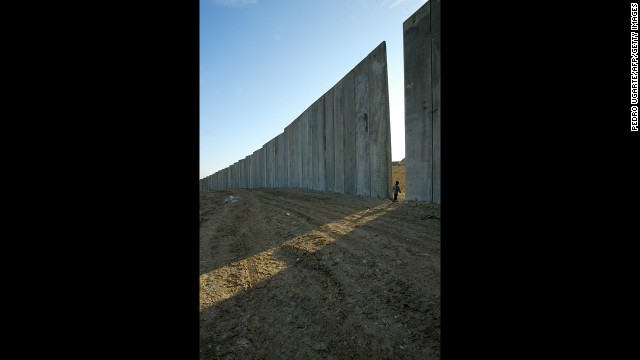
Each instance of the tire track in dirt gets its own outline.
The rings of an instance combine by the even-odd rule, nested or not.
[[[397,222],[402,222],[402,218],[397,216],[386,219],[376,225],[371,225],[375,222],[370,222],[362,225],[362,227],[354,221],[357,217],[355,213],[343,219],[342,224],[352,222],[344,226],[348,228],[354,226],[348,231],[354,233],[345,235],[355,241],[359,240],[372,243],[370,248],[375,248],[375,241],[370,241],[381,235],[400,237],[399,242],[405,241],[404,236],[406,232],[394,233],[386,229],[391,227],[390,225]],[[425,301],[413,302],[400,302],[401,298],[399,295],[391,295],[391,301],[386,301],[390,308],[406,308],[416,310],[421,304],[423,309],[427,306]],[[336,276],[330,271],[325,268],[316,258],[312,265],[318,269],[324,270],[323,272],[327,278],[332,280],[340,290],[343,286],[336,280]],[[356,288],[356,292],[362,291],[357,285],[358,281],[366,280],[371,274],[360,272],[362,274],[356,279],[344,286],[349,287]],[[409,255],[426,255],[426,253],[417,253],[407,247],[402,255],[400,255],[397,247],[393,258]],[[362,246],[365,250],[366,258],[374,258],[372,251],[367,246]],[[381,267],[384,272],[391,273],[394,278],[399,277],[393,275],[395,266],[390,267]],[[414,237],[416,232],[421,233],[420,230],[424,230],[424,226],[417,225],[412,227]],[[403,291],[401,294],[402,297],[416,297],[409,291]],[[405,281],[394,280],[400,287],[404,287],[409,283]],[[388,206],[383,208],[387,213],[392,214],[395,209]],[[366,307],[358,310],[363,314],[372,313]],[[403,267],[407,264],[398,259],[398,266]],[[354,257],[363,258],[352,253],[350,255]],[[414,334],[410,338],[415,339],[419,337]],[[439,245],[437,245],[438,253],[436,254],[439,259]],[[350,252],[349,246],[343,250]],[[302,240],[311,241],[315,240],[307,238]],[[436,268],[439,273],[439,260]],[[390,293],[394,292],[393,287],[390,287]],[[375,311],[380,312],[383,310],[379,308]],[[372,266],[375,266],[376,262],[371,262]],[[366,260],[360,259],[366,265]],[[374,293],[380,289],[374,289]],[[379,273],[381,270],[376,269]],[[408,233],[412,233],[411,229]],[[379,218],[384,220],[384,217]],[[359,263],[355,260],[354,263]],[[404,218],[412,216],[409,215]]]
[[[207,291],[233,294],[201,311],[201,358],[255,359],[320,358],[346,359],[357,358],[396,358],[400,359],[439,358],[439,222],[419,220],[425,210],[383,200],[299,190],[233,190],[240,198],[235,209],[213,202],[212,211],[220,216],[233,217],[238,214],[234,228],[223,219],[213,219],[208,223],[201,223],[201,234],[212,230],[207,226],[215,226],[224,237],[209,236],[208,242],[242,243],[242,250],[235,255],[245,257],[231,261],[223,253],[225,244],[209,244],[208,254],[200,254],[218,265],[218,288],[209,287]],[[227,285],[243,285],[240,290],[229,292]],[[237,210],[248,211],[243,218]]]
[[[206,223],[205,226],[201,226],[200,239],[200,244],[201,262],[201,273],[205,272],[213,268],[221,266],[225,263],[244,258],[244,250],[241,245],[236,240],[238,236],[243,234],[241,223],[245,220],[252,216],[252,207],[242,203],[236,202],[225,202],[225,198],[233,194],[231,191],[225,191],[221,196],[211,197],[209,201],[201,205],[201,211],[210,214],[216,212],[218,213],[213,217],[213,222]],[[209,254],[219,254],[214,258]]]
[[[267,226],[268,214],[261,203],[248,193],[235,191],[225,191],[224,196],[234,195],[238,198],[236,202],[224,202],[218,197],[202,205],[207,206],[212,206],[214,212],[218,213],[216,222],[206,224],[209,230],[201,231],[201,264],[206,264],[201,270],[200,282],[201,292],[201,309],[208,307],[241,291],[249,290],[262,278],[272,274],[261,274],[259,268],[255,263],[261,259],[252,259],[253,255],[262,251],[264,247],[269,245],[269,239],[263,238],[256,238],[251,234],[264,234]]]

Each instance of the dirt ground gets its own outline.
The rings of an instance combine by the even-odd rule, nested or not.
[[[201,192],[200,205],[200,359],[440,359],[440,211],[437,205],[425,202],[384,200],[348,195],[292,189],[236,189]]]

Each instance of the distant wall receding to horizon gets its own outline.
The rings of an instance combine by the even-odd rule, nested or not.
[[[301,188],[390,199],[392,182],[389,98],[386,43],[382,42],[375,49],[336,84],[310,106],[278,135],[252,154],[228,167],[200,180],[200,190],[208,190],[243,188]]]

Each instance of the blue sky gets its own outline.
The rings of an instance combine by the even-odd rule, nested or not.
[[[200,179],[227,167],[251,154],[280,133],[306,109],[339,81],[383,41],[386,41],[389,83],[392,155],[393,162],[404,158],[404,89],[402,27],[405,20],[428,0],[200,0]]]

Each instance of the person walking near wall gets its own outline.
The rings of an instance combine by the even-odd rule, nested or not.
[[[398,202],[397,197],[398,197],[398,193],[401,192],[399,184],[399,181],[396,181],[394,187],[393,185],[394,195],[394,202]]]

